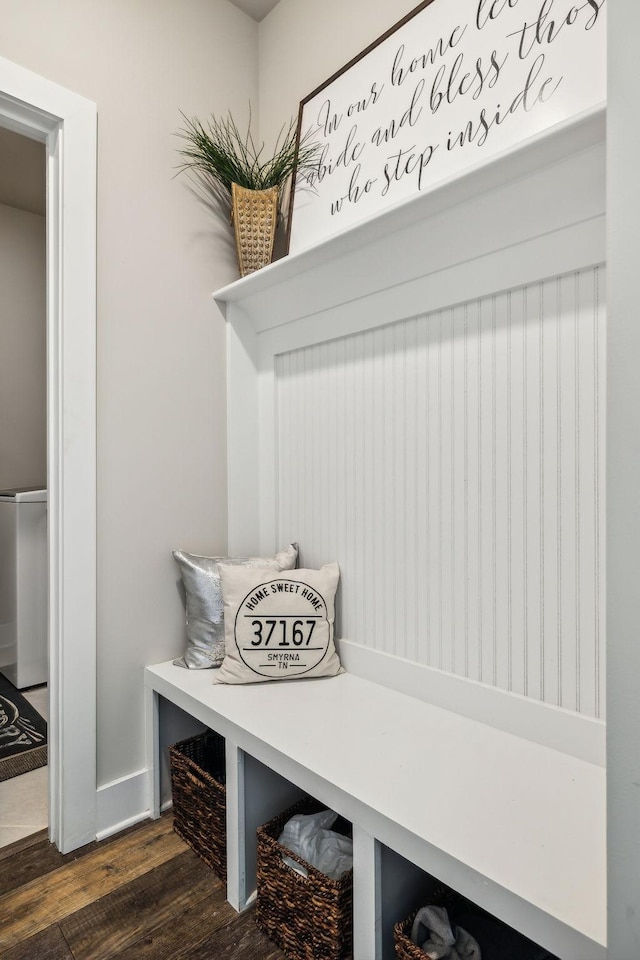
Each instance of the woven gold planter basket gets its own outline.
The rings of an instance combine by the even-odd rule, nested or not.
[[[278,198],[278,188],[274,187],[266,190],[252,190],[232,183],[232,221],[234,226],[238,263],[241,276],[245,276],[271,263],[272,259],[277,218]]]

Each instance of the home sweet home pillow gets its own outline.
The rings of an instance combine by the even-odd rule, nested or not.
[[[302,678],[335,676],[343,671],[334,644],[335,596],[339,580],[338,563],[330,563],[317,570],[301,569],[277,573],[256,568],[220,567],[220,573],[224,603],[225,633],[225,657],[213,680],[223,683],[245,683]]]
[[[176,665],[194,669],[219,667],[225,656],[225,645],[222,590],[220,579],[220,568],[226,565],[239,565],[250,567],[268,568],[275,572],[292,569],[297,565],[298,547],[296,543],[292,543],[285,549],[270,557],[231,558],[227,557],[210,557],[191,554],[181,550],[172,551],[180,572],[185,591],[186,605],[186,647],[184,656],[173,661]]]

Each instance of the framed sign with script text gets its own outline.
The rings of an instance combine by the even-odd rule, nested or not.
[[[603,104],[606,98],[606,0],[425,0],[389,31],[304,100],[300,104],[299,135],[320,142],[317,165],[298,180],[293,194],[289,230],[289,252],[302,250],[437,185],[559,123]]]

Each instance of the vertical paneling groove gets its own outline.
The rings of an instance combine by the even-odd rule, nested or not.
[[[602,565],[604,295],[603,270],[597,267],[321,344],[281,354],[275,360],[277,523],[280,541],[299,540],[302,562],[314,566],[337,558],[342,568],[341,633],[364,645],[593,716],[604,711],[601,619],[604,605]]]
[[[539,325],[539,375],[540,379],[539,430],[540,497],[539,527],[540,533],[540,565],[539,576],[540,598],[540,627],[539,660],[540,677],[539,684],[540,694],[539,699],[547,702],[545,679],[546,675],[545,670],[546,648],[545,650],[546,630],[545,601],[545,501],[544,496],[545,488],[544,484],[545,476],[545,401],[544,378],[544,307],[543,284],[539,285],[540,302]]]
[[[582,380],[580,362],[581,308],[579,273],[574,275],[574,294],[575,298],[574,331],[573,329],[575,354],[574,361],[575,368],[574,389],[575,419],[575,447],[574,451],[575,465],[575,496],[574,501],[575,541],[575,620],[577,637],[575,663],[575,686],[576,690],[575,707],[577,712],[581,712],[581,659],[582,651],[580,639],[582,637],[580,604],[581,598],[580,572],[581,558],[581,530],[580,526],[581,504],[582,499],[581,494],[580,469],[581,455],[580,437],[581,431],[580,385]]]
[[[481,325],[482,313],[479,302],[477,306],[478,328],[477,332],[478,350],[478,426],[477,430],[478,442],[478,459],[477,504],[476,511],[478,542],[477,565],[478,599],[478,613],[477,617],[478,627],[478,661],[477,680],[483,680],[483,651],[484,647],[483,608],[484,583],[483,574],[483,526],[482,522],[483,514],[483,474],[482,470],[483,450],[483,407],[482,398],[483,394],[482,335],[482,329]]]
[[[354,404],[357,452],[356,461],[358,472],[354,485],[356,500],[356,513],[355,528],[359,533],[355,540],[355,560],[354,579],[356,594],[359,601],[354,607],[354,616],[356,623],[364,616],[366,609],[366,558],[368,545],[365,514],[368,494],[367,473],[368,452],[367,447],[367,436],[372,431],[363,429],[358,431],[357,424],[363,420],[365,405],[365,375],[366,361],[358,363],[358,352],[354,343]]]
[[[527,649],[525,639],[524,556],[526,510],[522,480],[526,469],[524,454],[525,439],[524,434],[525,382],[523,375],[523,359],[525,343],[525,333],[524,290],[516,290],[508,295],[508,330],[509,384],[507,405],[509,424],[508,435],[510,468],[508,473],[509,529],[508,553],[509,589],[508,631],[510,664],[509,679],[509,689],[521,695],[525,693]]]
[[[375,615],[372,630],[376,647],[384,649],[384,615],[386,600],[383,590],[377,589],[376,577],[381,563],[388,564],[388,555],[384,548],[384,520],[383,505],[384,483],[384,438],[383,434],[385,397],[384,382],[384,329],[380,328],[372,334],[375,346],[374,387],[374,427],[372,431],[375,442],[375,452],[373,470],[376,481],[374,488],[374,507],[371,519],[374,541],[372,555],[373,574],[370,587],[374,597]]]
[[[525,287],[522,291],[522,330],[523,334],[522,365],[521,373],[523,386],[522,429],[523,444],[522,451],[523,464],[522,477],[523,519],[523,561],[522,568],[523,616],[522,620],[523,638],[523,692],[525,696],[530,696],[529,655],[529,567],[528,561],[529,541],[528,459],[528,347],[527,326],[529,318],[529,299],[528,292]]]
[[[437,402],[438,420],[437,435],[438,452],[437,456],[438,470],[438,491],[435,503],[435,513],[437,520],[438,528],[436,569],[438,577],[438,588],[437,592],[438,604],[438,617],[436,631],[438,655],[436,665],[441,669],[443,665],[443,586],[444,571],[443,556],[444,532],[443,503],[443,430],[442,377],[442,312],[438,312],[438,322],[437,373]]]
[[[464,414],[463,432],[464,436],[464,506],[463,510],[464,518],[464,539],[463,562],[464,594],[464,676],[470,677],[469,642],[469,554],[470,550],[469,529],[469,366],[468,304],[464,304]]]
[[[346,420],[339,415],[344,410],[346,399],[344,395],[344,356],[346,345],[344,339],[322,344],[317,352],[318,366],[318,381],[320,385],[320,403],[315,403],[316,427],[315,433],[319,447],[326,450],[333,448],[334,455],[322,457],[317,462],[319,477],[314,523],[315,527],[314,541],[318,543],[323,556],[327,556],[331,550],[345,556],[347,542],[344,529],[345,517],[342,504],[346,502],[345,474],[347,459]],[[349,610],[339,605],[340,630],[349,630]],[[336,520],[336,532],[331,532],[323,520],[328,516],[334,516]],[[345,490],[342,496],[337,495],[342,486]]]
[[[342,564],[344,568],[342,588],[348,595],[353,588],[353,533],[351,512],[355,509],[350,472],[352,464],[352,440],[353,418],[343,416],[348,404],[349,378],[348,341],[341,340],[329,344],[331,351],[331,361],[335,370],[335,380],[327,382],[327,389],[332,395],[332,401],[336,407],[335,416],[339,426],[340,446],[334,449],[333,457],[329,455],[324,458],[333,468],[332,473],[333,483],[332,498],[336,505],[334,513],[328,513],[319,518],[326,540],[324,555],[328,557],[331,552],[331,530],[326,521],[326,516],[336,516],[338,520],[338,541],[334,548],[338,555],[344,557]],[[352,626],[349,606],[341,603],[340,607],[345,619],[343,633],[351,632]],[[326,435],[324,445],[327,453],[332,450],[332,438]],[[351,509],[346,508],[350,503]]]
[[[467,554],[469,599],[467,624],[469,669],[467,674],[471,679],[479,680],[481,668],[481,585],[479,581],[481,568],[479,561],[481,550],[479,505],[481,494],[479,486],[482,451],[480,440],[481,412],[480,314],[479,303],[476,301],[467,305],[468,347],[469,358],[468,367],[468,435],[467,440],[469,460],[467,479],[467,497],[469,513],[468,526],[469,545]]]
[[[443,660],[443,665],[453,673],[462,672],[457,670],[456,645],[455,641],[456,633],[456,602],[457,590],[455,561],[456,557],[456,546],[457,518],[454,506],[455,500],[455,464],[454,460],[455,452],[454,440],[456,436],[455,405],[456,386],[455,381],[455,312],[451,311],[450,318],[451,336],[448,368],[449,389],[448,408],[449,426],[448,430],[449,446],[448,467],[449,477],[448,496],[450,508],[449,537],[448,577],[449,585],[447,604],[449,608],[449,627],[447,633],[443,638],[444,649],[449,651],[450,656]]]
[[[407,322],[403,359],[404,372],[403,381],[403,423],[402,437],[404,482],[403,493],[402,527],[407,535],[405,562],[403,568],[406,579],[406,589],[404,593],[405,627],[404,643],[401,648],[401,655],[406,658],[415,660],[417,656],[416,636],[418,628],[414,599],[418,592],[417,574],[418,570],[418,552],[417,547],[418,529],[415,514],[415,507],[418,498],[416,440],[419,429],[417,418],[417,374],[418,354],[417,321],[413,319]],[[411,505],[413,505],[414,517],[411,517]],[[402,538],[402,529],[398,533]],[[399,547],[402,553],[402,542]]]
[[[492,667],[492,684],[497,686],[497,465],[496,461],[497,451],[497,409],[496,358],[496,296],[491,298],[491,420],[492,482],[491,517],[492,551]]]
[[[276,432],[275,446],[276,451],[288,446],[287,427],[287,409],[283,399],[282,392],[279,388],[277,374],[273,381],[274,395],[273,399],[275,415],[277,423],[275,432]],[[274,459],[275,483],[275,502],[274,507],[277,517],[282,517],[281,498],[288,495],[280,471],[281,464],[277,454]],[[283,377],[291,379],[291,370],[290,355],[281,358],[279,369]]]
[[[561,290],[561,279],[557,278],[555,282],[556,286],[556,396],[557,422],[556,445],[557,478],[556,505],[556,533],[558,601],[556,612],[557,634],[557,703],[562,704],[563,681],[562,670],[562,606],[560,600],[563,592],[562,517],[562,399],[561,331],[562,315]]]
[[[399,635],[404,629],[405,613],[400,600],[398,589],[398,557],[397,530],[401,522],[402,510],[401,492],[398,487],[398,463],[400,443],[398,438],[400,405],[399,400],[399,385],[397,375],[398,354],[403,350],[401,334],[405,324],[386,327],[386,343],[385,348],[387,372],[388,392],[386,414],[387,444],[387,494],[385,498],[385,510],[386,526],[385,541],[390,553],[389,575],[387,590],[390,602],[385,610],[385,643],[390,644],[392,652],[397,655],[401,640]]]
[[[595,638],[595,716],[604,716],[602,697],[604,689],[604,657],[601,650],[602,623],[605,612],[601,607],[601,572],[604,560],[601,546],[605,541],[602,520],[604,513],[601,509],[601,489],[600,478],[605,458],[601,454],[601,423],[604,417],[604,390],[601,391],[601,371],[605,369],[600,347],[602,333],[600,329],[600,284],[601,272],[597,267],[594,272],[594,300],[593,323],[594,359],[593,375],[595,384],[593,406],[594,432],[594,498],[595,506],[593,535],[596,543],[594,569],[594,614]]]
[[[513,638],[512,593],[512,571],[513,567],[512,556],[513,539],[512,512],[512,368],[512,338],[511,290],[507,294],[507,378],[506,395],[507,433],[507,608],[507,689],[513,690]]]
[[[430,457],[428,445],[429,437],[429,368],[428,363],[429,341],[429,326],[425,323],[419,323],[419,369],[420,373],[418,381],[420,397],[418,408],[421,415],[418,420],[416,437],[418,452],[418,499],[416,517],[418,532],[417,539],[419,548],[418,572],[419,592],[416,598],[416,622],[421,642],[417,643],[417,660],[421,663],[427,663],[430,646],[430,627],[429,612],[431,608],[431,594],[429,562],[429,543],[430,535],[429,514],[430,492]]]
[[[325,404],[314,404],[314,431],[322,446],[326,449],[331,433],[335,444],[335,433],[328,424],[335,421],[335,417],[322,417],[323,408],[331,410],[332,406],[344,406],[344,396],[337,397],[338,381],[337,346],[344,350],[344,341],[324,343],[317,355],[318,375],[322,384],[321,395]],[[331,535],[325,524],[321,523],[320,517],[337,516],[337,503],[334,499],[334,492],[337,493],[338,484],[335,474],[336,464],[343,464],[345,460],[346,444],[343,436],[341,442],[341,450],[335,458],[322,457],[315,506],[315,525],[316,531],[314,537],[321,545],[322,552],[326,555],[331,548]],[[343,539],[336,547],[342,552],[345,544]]]
[[[525,470],[527,481],[527,563],[526,610],[528,645],[528,680],[527,695],[543,700],[542,690],[544,638],[543,575],[541,542],[543,529],[542,516],[542,465],[543,439],[541,431],[543,423],[542,408],[543,399],[542,356],[542,324],[541,319],[542,285],[537,284],[526,291],[527,312],[525,322],[528,351],[527,396],[527,459]]]
[[[394,371],[394,480],[396,512],[393,528],[394,546],[394,625],[391,630],[394,634],[394,652],[400,656],[406,656],[407,608],[405,598],[405,578],[409,579],[407,558],[410,554],[410,534],[407,529],[406,496],[407,455],[406,440],[407,413],[406,408],[407,350],[406,340],[409,321],[391,328],[395,332]]]

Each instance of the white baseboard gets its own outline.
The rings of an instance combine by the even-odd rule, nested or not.
[[[338,651],[346,670],[366,679],[537,743],[601,766],[605,766],[606,748],[606,724],[602,721],[545,703],[378,651],[347,640],[336,640]]]
[[[99,787],[97,791],[97,820],[96,839],[101,840],[149,817],[147,783],[148,771],[143,769]]]

